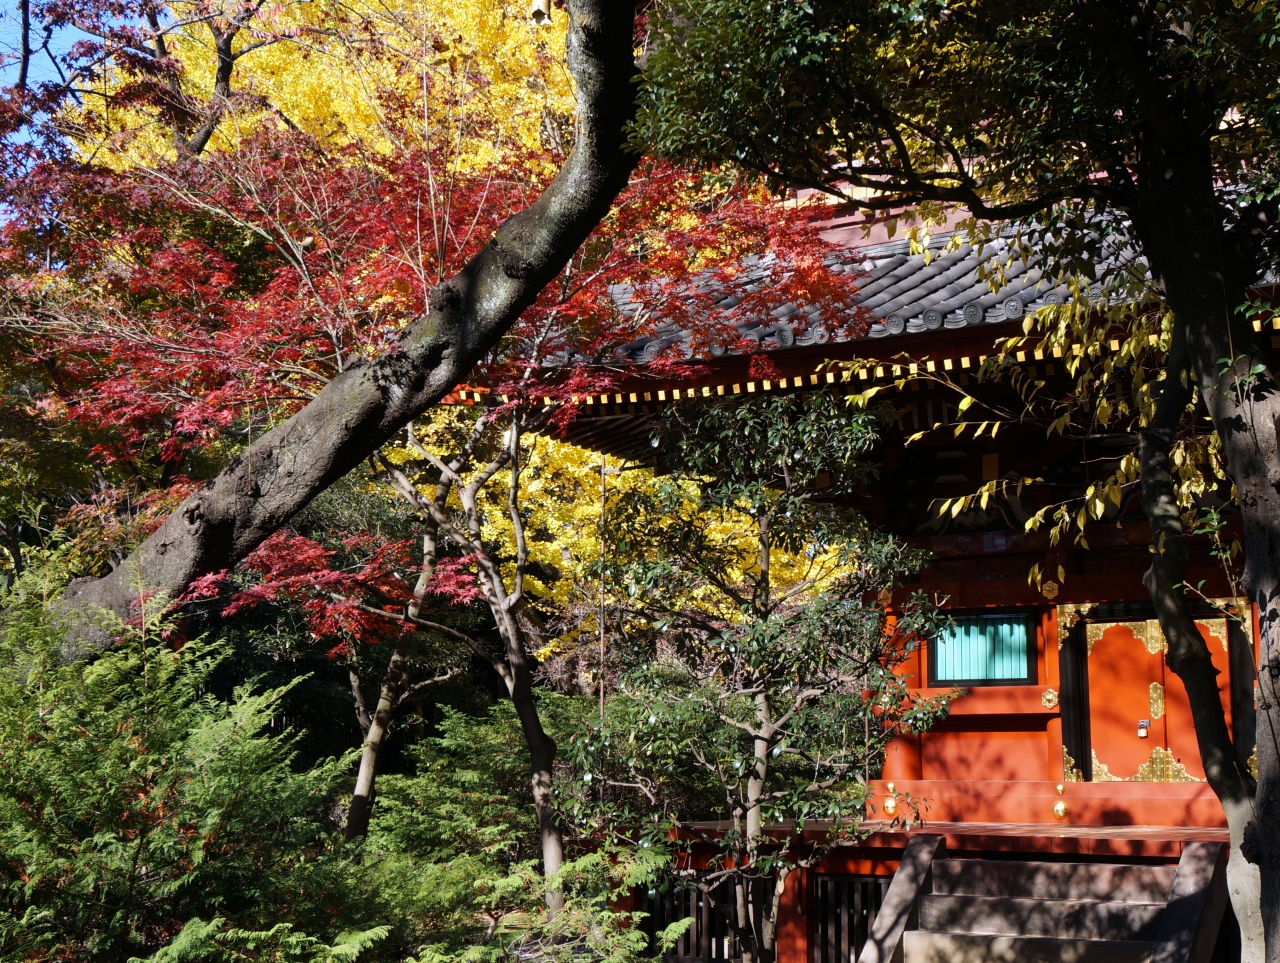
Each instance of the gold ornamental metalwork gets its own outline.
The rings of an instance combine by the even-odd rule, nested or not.
[[[1048,688],[1043,692],[1040,700],[1043,707],[1050,709],[1056,708],[1059,704],[1059,695],[1057,691],[1052,688]]]
[[[1250,641],[1253,635],[1251,606],[1246,598],[1214,598],[1206,600],[1216,608],[1225,613],[1225,617],[1195,620],[1208,629],[1210,635],[1218,639],[1224,650],[1228,650],[1228,620],[1235,620]],[[1133,621],[1097,622],[1087,626],[1087,645],[1089,653],[1108,628],[1119,625],[1127,626],[1152,655],[1167,652],[1167,644],[1157,619]],[[1097,603],[1060,604],[1055,608],[1058,631],[1058,650],[1062,648],[1067,635],[1078,620],[1087,617]]]
[[[1170,750],[1157,745],[1153,747],[1148,760],[1140,766],[1133,776],[1122,778],[1112,774],[1107,766],[1098,759],[1095,751],[1092,755],[1094,782],[1188,783],[1202,783],[1206,781],[1191,775]]]
[[[1159,746],[1154,746],[1147,762],[1140,766],[1136,774],[1125,781],[1138,782],[1179,783],[1201,783],[1205,781],[1189,774],[1185,767],[1178,762],[1171,751]]]
[[[1092,760],[1092,782],[1115,782],[1124,781],[1119,777],[1112,775],[1106,765],[1099,760],[1095,752],[1091,752]]]
[[[1167,650],[1167,644],[1157,619],[1122,622],[1097,622],[1089,624],[1087,628],[1087,650],[1090,655],[1094,646],[1108,629],[1119,626],[1127,628],[1142,644],[1149,654],[1159,654]]]
[[[1074,625],[1078,620],[1087,616],[1094,606],[1090,604],[1063,604],[1056,607],[1056,618],[1058,633],[1057,649],[1061,650],[1069,633]]]
[[[1059,587],[1057,583],[1053,581],[1047,581],[1042,584],[1041,591],[1043,596],[1051,601],[1055,599],[1059,593]]]
[[[1076,765],[1075,761],[1064,746],[1063,751],[1063,760],[1064,782],[1083,782],[1083,776],[1081,771]]]
[[[1259,777],[1258,756],[1258,748],[1256,744],[1246,762],[1247,767],[1256,783]]]
[[[1218,619],[1205,619],[1197,620],[1198,624],[1208,629],[1210,635],[1218,640],[1221,645],[1224,652],[1229,653],[1227,622],[1226,618]]]
[[[1095,644],[1099,641],[1106,630],[1116,623],[1091,623],[1086,628],[1087,655],[1091,655]]]
[[[1064,800],[1059,800],[1052,806],[1052,813],[1055,818],[1059,820],[1065,820],[1070,812],[1067,805]]]
[[[1149,686],[1149,710],[1153,719],[1161,719],[1165,712],[1165,696],[1164,687],[1158,682],[1152,682]]]

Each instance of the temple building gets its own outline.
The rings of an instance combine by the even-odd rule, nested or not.
[[[978,438],[955,432],[957,394],[933,374],[986,391],[972,376],[998,340],[1020,332],[1026,314],[1073,295],[1014,258],[994,291],[982,266],[1008,241],[953,247],[944,233],[913,254],[907,241],[873,237],[842,256],[837,268],[859,272],[861,306],[874,320],[853,336],[792,304],[779,305],[772,324],[746,326],[740,334],[761,344],[778,375],[751,378],[748,357],[725,350],[705,360],[698,377],[678,384],[643,376],[644,364],[685,337],[673,328],[626,347],[639,373],[617,391],[590,397],[568,440],[625,460],[651,461],[650,419],[673,400],[827,389],[849,393],[882,384],[896,415],[879,453],[879,478],[857,491],[839,493],[877,525],[929,551],[932,561],[901,594],[919,590],[944,600],[955,628],[918,649],[908,665],[913,687],[930,692],[966,689],[946,721],[920,737],[897,737],[872,788],[879,819],[865,844],[844,849],[787,883],[778,963],[976,960],[1120,960],[1229,958],[1236,929],[1222,883],[1227,834],[1222,807],[1204,779],[1186,693],[1164,660],[1165,644],[1143,581],[1151,537],[1135,485],[1084,533],[1088,548],[1023,527],[1031,512],[1108,474],[1135,443],[1126,429],[1047,436],[1043,425],[1007,424]],[[1236,598],[1209,535],[1193,537],[1188,583],[1199,587],[1195,613],[1220,675],[1222,703],[1244,765],[1253,751],[1256,621],[1247,600]],[[674,959],[733,958],[732,943],[709,909],[686,893],[687,905],[658,907],[658,915],[696,916]],[[1015,356],[1025,376],[1070,391],[1064,358],[1089,346],[1069,345],[1052,352],[1030,349]],[[939,513],[936,506],[1004,478],[1011,484],[981,507]],[[923,803],[924,826],[908,829],[890,824],[902,792]],[[743,283],[767,284],[767,264]],[[823,368],[823,362],[855,360],[858,368]],[[1096,346],[1102,357],[1121,348],[1115,341]],[[1109,255],[1118,264],[1133,255],[1120,248]]]

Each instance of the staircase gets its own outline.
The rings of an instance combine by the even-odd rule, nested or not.
[[[909,842],[858,963],[1209,963],[1226,903],[1225,848],[1221,843],[1187,843],[1177,867],[1103,863],[1069,863],[946,858],[945,845],[940,836],[916,836]]]

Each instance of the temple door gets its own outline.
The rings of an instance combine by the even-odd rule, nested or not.
[[[1164,660],[1165,642],[1156,620],[1134,622],[1089,624],[1087,631],[1090,735],[1093,781],[1200,781],[1204,777],[1185,688]],[[1219,685],[1225,712],[1230,710],[1225,624],[1219,620],[1197,623],[1220,672]]]
[[[1199,780],[1206,779],[1198,747],[1188,697],[1182,681],[1166,665],[1164,681],[1165,717],[1167,732],[1167,746],[1172,756],[1173,764],[1184,767],[1187,774]],[[1208,646],[1214,665],[1219,671],[1217,682],[1229,730],[1231,726],[1230,661],[1226,620],[1222,619],[1198,621],[1197,625]]]

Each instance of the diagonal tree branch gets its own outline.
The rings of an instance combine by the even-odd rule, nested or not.
[[[109,645],[111,635],[98,627],[102,610],[125,619],[141,594],[159,593],[174,599],[200,576],[231,568],[319,494],[360,463],[457,384],[561,270],[625,186],[638,157],[627,146],[627,127],[634,111],[633,4],[601,0],[569,0],[568,65],[576,83],[579,109],[574,150],[550,185],[532,206],[506,220],[486,247],[457,274],[432,290],[429,311],[406,328],[395,347],[378,359],[352,366],[331,380],[310,404],[260,439],[179,506],[161,527],[108,576],[72,581],[62,600],[70,657]]]

